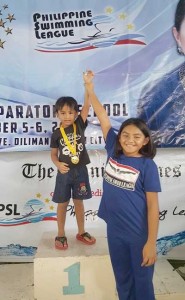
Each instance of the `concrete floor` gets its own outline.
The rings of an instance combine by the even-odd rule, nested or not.
[[[33,263],[10,263],[8,264],[0,264],[0,299],[3,300],[33,300],[34,298],[34,289],[33,268]]]

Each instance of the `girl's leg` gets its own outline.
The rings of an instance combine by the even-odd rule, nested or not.
[[[136,300],[134,290],[134,282],[133,271],[131,265],[131,261],[130,250],[129,245],[126,244],[122,238],[122,237],[121,233],[114,229],[109,226],[107,228],[107,233],[108,243],[111,261],[113,269],[116,282],[117,291],[118,291],[119,300]],[[149,300],[147,298],[143,298],[143,300],[145,299]]]
[[[153,278],[154,266],[146,267],[141,267],[142,259],[142,252],[145,242],[138,242],[140,243],[130,245],[132,266],[134,272],[135,286],[135,290],[136,300],[141,300],[145,299],[150,300],[155,300],[154,290],[153,285]]]

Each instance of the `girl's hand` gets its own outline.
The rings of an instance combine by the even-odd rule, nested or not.
[[[60,173],[64,174],[68,172],[70,169],[68,166],[68,164],[63,162],[60,162],[58,168],[58,169],[60,172]]]
[[[155,244],[148,242],[147,242],[144,247],[143,250],[143,261],[141,265],[142,266],[150,266],[154,264],[156,262],[157,258],[156,248],[156,244]]]

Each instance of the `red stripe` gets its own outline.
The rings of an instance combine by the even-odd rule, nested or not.
[[[90,50],[98,48],[98,47],[93,46],[89,46],[87,47],[78,49],[66,50],[44,50],[34,49],[37,51],[41,52],[54,53],[58,53],[62,52],[64,53],[79,52],[83,51]],[[117,45],[132,44],[141,45],[145,45],[147,44],[141,41],[136,40],[132,40],[126,39],[128,40],[122,40],[118,41],[113,45]]]

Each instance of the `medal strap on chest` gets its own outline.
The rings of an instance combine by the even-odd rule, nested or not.
[[[63,127],[61,125],[60,130],[60,131],[65,142],[68,148],[73,155],[76,155],[76,143],[77,145],[76,138],[76,125],[77,124],[73,123],[74,137],[74,145],[71,144],[67,136]]]

